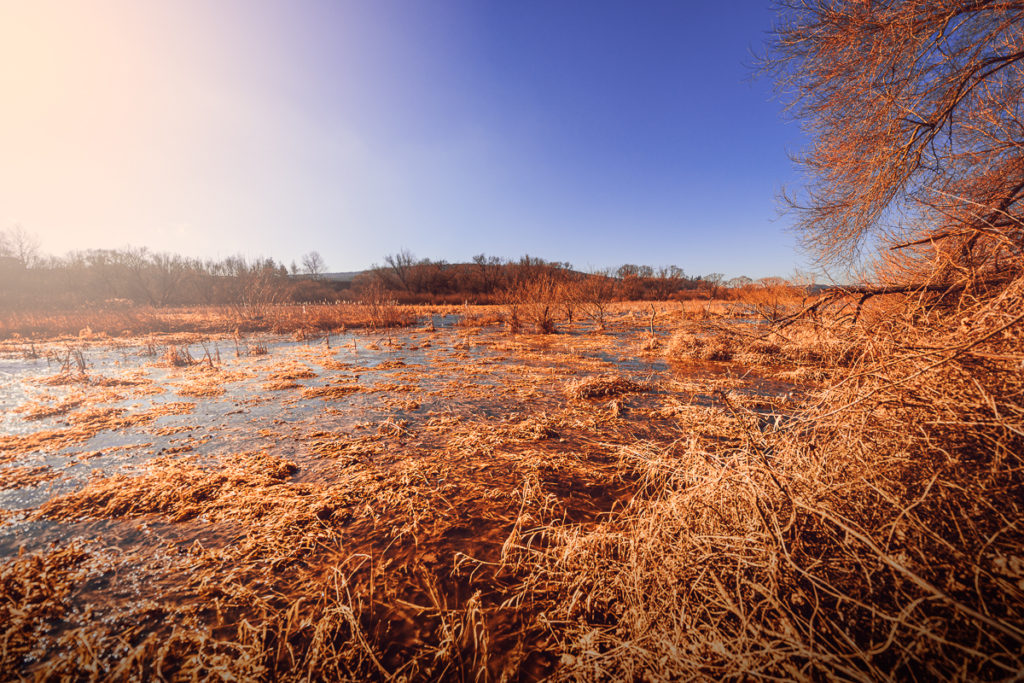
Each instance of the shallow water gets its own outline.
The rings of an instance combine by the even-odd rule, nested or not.
[[[587,375],[613,372],[638,381],[660,382],[678,376],[722,372],[716,367],[679,369],[663,361],[659,353],[638,354],[628,331],[595,336],[580,328],[573,334],[511,338],[494,329],[464,329],[457,326],[458,316],[434,316],[433,328],[382,333],[350,332],[304,341],[269,335],[249,338],[240,343],[224,338],[180,347],[195,359],[210,358],[210,362],[190,368],[167,367],[159,361],[165,349],[140,339],[135,343],[90,344],[82,347],[88,378],[130,379],[135,385],[100,387],[87,383],[52,386],[41,383],[61,369],[45,358],[0,357],[0,440],[0,483],[0,509],[12,512],[0,527],[0,557],[72,537],[108,537],[111,521],[64,523],[33,519],[33,511],[56,496],[81,488],[92,478],[137,472],[156,457],[187,457],[210,463],[237,453],[267,451],[301,465],[304,479],[318,476],[317,456],[310,449],[310,437],[321,433],[355,436],[378,429],[394,429],[396,440],[441,416],[498,421],[541,412],[563,402],[563,383]],[[183,403],[193,407],[113,429],[102,428],[82,440],[24,447],[11,440],[50,430],[69,434],[82,411],[99,408],[122,408],[129,417]],[[32,420],[19,410],[31,402],[53,406],[72,396],[81,396],[82,404],[64,413]],[[286,363],[309,369],[317,376],[294,380],[294,388],[269,389],[264,386]],[[752,379],[737,389],[756,395],[773,396],[792,390],[792,386]],[[42,480],[22,486],[3,485],[18,468],[43,468]],[[205,390],[216,395],[194,395],[189,382],[213,378]],[[536,386],[525,400],[511,388],[525,380]],[[340,388],[336,398],[315,397],[308,392],[334,387]],[[244,355],[258,343],[266,346],[266,355]],[[714,401],[710,394],[691,397],[700,404]],[[657,400],[657,393],[637,399],[639,405]],[[344,386],[359,390],[345,394]]]

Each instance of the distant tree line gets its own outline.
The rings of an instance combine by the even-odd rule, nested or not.
[[[406,303],[446,302],[499,303],[509,289],[519,289],[522,283],[547,278],[559,282],[582,281],[595,278],[607,280],[617,299],[640,300],[655,300],[705,298],[722,296],[727,285],[738,286],[754,282],[748,278],[740,278],[727,282],[722,274],[716,273],[700,276],[690,276],[674,264],[657,268],[647,265],[625,264],[615,269],[594,270],[586,272],[575,270],[569,262],[551,261],[526,255],[514,260],[479,254],[467,263],[449,263],[443,260],[418,259],[407,249],[385,256],[383,265],[376,265],[356,277],[353,286],[357,291],[373,283],[380,283],[399,301]]]
[[[613,269],[580,273],[567,262],[551,261],[527,255],[514,260],[479,254],[465,264],[416,258],[408,249],[384,256],[383,265],[376,265],[348,280],[330,279],[324,259],[315,250],[303,255],[299,265],[288,266],[271,258],[230,257],[219,260],[204,260],[134,248],[74,251],[62,257],[41,255],[37,238],[19,226],[0,231],[0,306],[7,308],[62,308],[89,305],[132,306],[229,305],[251,312],[267,304],[365,298],[370,293],[403,303],[505,303],[510,291],[523,292],[529,283],[553,283],[564,291],[599,290],[601,299],[658,300],[724,297],[728,286],[738,287],[752,282],[745,277],[728,282],[718,273],[692,277],[676,266],[656,267],[628,264]]]
[[[329,281],[322,278],[325,267],[319,254],[312,252],[303,257],[303,267],[287,267],[271,258],[250,258],[234,256],[219,260],[201,260],[173,254],[152,252],[144,248],[98,249],[72,252],[62,257],[40,255],[37,240],[18,227],[0,232],[0,306],[7,308],[61,308],[102,304],[114,306],[143,305],[157,307],[192,305],[226,305],[249,309],[274,303],[330,300],[347,297],[350,283]]]

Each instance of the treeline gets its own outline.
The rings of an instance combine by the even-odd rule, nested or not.
[[[617,268],[583,272],[573,269],[570,263],[546,260],[526,255],[518,259],[507,259],[479,254],[468,263],[451,263],[417,258],[408,250],[385,256],[384,265],[377,265],[355,277],[353,288],[358,292],[369,286],[383,287],[400,303],[503,303],[509,291],[521,289],[524,283],[545,279],[557,282],[580,282],[603,279],[613,298],[625,300],[660,300],[722,297],[726,287],[740,287],[754,283],[750,278],[736,278],[727,282],[720,273],[690,277],[678,266],[655,267],[644,265],[626,264]]]
[[[249,259],[239,256],[218,260],[199,260],[172,254],[154,253],[142,248],[91,250],[71,253],[64,257],[43,257],[31,252],[18,255],[0,253],[0,306],[9,309],[44,308],[70,308],[86,305],[126,306],[139,305],[158,307],[194,305],[229,305],[248,313],[258,313],[257,309],[276,303],[334,300],[349,297],[349,283],[324,280],[319,272],[303,272],[294,266],[290,268],[270,258]]]
[[[657,267],[627,264],[616,269],[584,273],[573,269],[569,263],[526,256],[513,260],[480,254],[466,264],[418,259],[405,250],[386,256],[383,265],[376,265],[348,280],[332,279],[321,256],[315,251],[304,255],[300,265],[286,265],[273,259],[235,256],[219,260],[201,260],[139,248],[85,250],[58,257],[40,255],[36,238],[19,227],[0,232],[0,306],[9,310],[39,308],[71,308],[86,305],[166,307],[196,305],[223,305],[237,307],[240,313],[256,315],[268,304],[319,301],[385,299],[407,304],[432,303],[507,303],[510,292],[523,292],[525,284],[542,282],[558,284],[560,291],[597,291],[602,300],[657,300],[731,297],[753,281],[743,277],[726,282],[720,274],[689,276],[676,266]]]

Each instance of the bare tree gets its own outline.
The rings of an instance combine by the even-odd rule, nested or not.
[[[302,256],[302,266],[303,272],[307,274],[313,279],[322,279],[323,275],[326,271],[327,267],[325,262],[319,252],[315,251],[310,251]]]
[[[490,293],[496,290],[499,286],[501,282],[503,274],[503,262],[499,257],[491,256],[482,253],[477,255],[473,256],[473,262],[476,266],[479,276],[477,289],[482,292]]]
[[[725,283],[726,286],[732,289],[738,289],[753,284],[753,280],[746,276],[738,276],[733,278],[732,278]]]
[[[281,301],[285,293],[280,281],[285,278],[287,271],[283,266],[278,266],[272,258],[258,258],[250,260],[240,255],[225,259],[221,265],[221,272],[226,278],[227,287],[225,293],[228,302],[241,320],[258,320],[265,316],[269,307]]]
[[[654,271],[654,276],[651,281],[651,289],[655,297],[659,299],[667,299],[674,293],[680,289],[686,278],[685,273],[682,269],[675,265],[669,265],[660,267]]]
[[[938,263],[946,278],[999,272],[1001,260],[1024,247],[1024,111],[1024,3],[1019,0],[896,0],[889,2],[797,0],[780,4],[781,23],[765,64],[777,77],[782,94],[814,135],[809,149],[798,159],[813,180],[803,195],[788,198],[799,213],[799,227],[805,244],[826,264],[848,264],[865,254],[897,253],[904,280],[926,266],[934,280]]]
[[[385,256],[385,264],[390,267],[402,287],[408,291],[410,291],[412,269],[416,264],[416,259],[412,252],[407,249],[403,249],[395,254]]]
[[[40,242],[37,236],[27,230],[20,224],[16,224],[0,234],[0,254],[15,258],[25,267],[31,267],[39,259]]]
[[[169,304],[178,292],[188,272],[189,264],[187,260],[177,255],[164,253],[152,254],[145,248],[128,248],[123,253],[122,262],[127,271],[132,288],[135,294],[132,298],[146,301],[149,305],[161,307]]]
[[[583,314],[592,320],[600,331],[604,329],[609,305],[615,297],[617,281],[613,273],[609,270],[598,270],[585,275],[579,283],[578,293]]]
[[[699,278],[707,285],[710,298],[714,299],[718,298],[721,289],[725,280],[724,274],[720,273],[710,273]]]

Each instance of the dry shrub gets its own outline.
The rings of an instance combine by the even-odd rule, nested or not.
[[[375,280],[372,284],[366,287],[360,296],[359,304],[367,321],[367,326],[376,329],[387,329],[415,324],[417,317],[406,307],[400,306],[393,296],[380,281]]]
[[[457,326],[475,328],[501,324],[504,319],[500,311],[489,307],[478,307],[478,310],[473,311],[466,309],[460,311],[460,317],[455,323]]]
[[[615,396],[623,394],[650,391],[646,384],[638,383],[618,375],[606,374],[581,379],[570,382],[565,389],[566,396],[576,399],[585,399]]]
[[[908,298],[888,312],[885,324],[852,325],[849,337],[865,350],[857,367],[835,371],[831,385],[816,394],[796,420],[772,426],[725,400],[736,422],[732,445],[700,436],[701,417],[679,414],[690,441],[672,449],[634,449],[637,470],[648,474],[650,497],[636,498],[624,514],[590,528],[554,527],[518,550],[534,568],[522,594],[543,604],[550,634],[562,656],[555,680],[673,680],[681,678],[986,679],[1013,677],[1024,669],[1024,486],[1021,475],[1024,450],[1024,324],[1024,282],[1017,281],[993,298],[962,296],[955,308],[926,306]]]
[[[696,334],[686,330],[679,330],[672,336],[666,349],[666,354],[670,359],[677,360],[691,359],[696,360],[725,361],[732,360],[735,350],[734,342],[729,336],[711,333]]]
[[[195,365],[200,362],[193,357],[186,345],[178,348],[168,347],[160,359],[160,364],[171,367],[189,367]]]
[[[871,346],[875,355],[886,352],[878,346],[885,340],[879,339],[869,340],[862,335],[861,328],[826,326],[806,321],[799,321],[782,329],[773,328],[757,336],[747,337],[741,341],[735,359],[747,364],[768,366],[779,365],[788,365],[832,370],[851,367],[859,361],[866,347]],[[885,343],[891,346],[891,340]]]
[[[741,317],[745,314],[743,308],[733,303],[717,300],[689,300],[681,301],[679,315],[682,319],[692,321],[706,321]]]
[[[564,306],[571,294],[564,280],[550,273],[545,273],[512,284],[502,292],[500,299],[504,309],[504,321],[509,331],[515,333],[520,331],[526,326],[538,334],[550,334],[556,332],[559,309]]]

